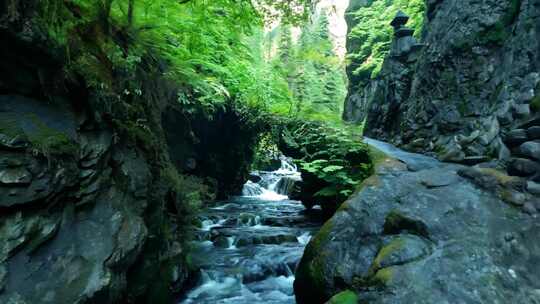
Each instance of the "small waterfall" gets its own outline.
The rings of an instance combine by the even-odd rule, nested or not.
[[[251,197],[252,196],[257,196],[263,194],[264,190],[260,185],[251,181],[247,181],[247,183],[243,186],[242,195],[245,196]]]
[[[200,224],[196,232],[197,236],[193,244],[192,264],[201,269],[201,275],[197,286],[177,300],[183,304],[246,304],[259,303],[290,304],[295,303],[293,284],[294,278],[294,271],[300,260],[305,247],[313,234],[322,224],[317,218],[311,218],[299,201],[289,200],[287,196],[301,179],[299,173],[291,160],[281,156],[281,168],[275,171],[255,171],[243,189],[243,196],[232,197],[227,200],[213,203],[199,216]]]
[[[267,200],[281,200],[288,199],[288,195],[292,192],[296,183],[301,181],[301,176],[292,160],[284,156],[280,156],[281,166],[278,170],[272,172],[260,171],[253,172],[252,174],[260,177],[259,182],[248,181],[243,188],[242,195],[248,197],[256,197]]]
[[[290,195],[294,189],[294,186],[301,180],[298,176],[298,179],[295,175],[294,177],[287,176],[282,178],[281,178],[272,190],[279,194],[284,195]]]

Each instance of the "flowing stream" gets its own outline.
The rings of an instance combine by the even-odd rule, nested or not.
[[[181,303],[213,304],[220,303],[295,303],[293,290],[294,272],[308,241],[321,225],[320,220],[313,213],[306,214],[301,202],[289,200],[287,196],[301,176],[293,165],[283,157],[281,168],[273,172],[253,172],[253,181],[248,181],[244,186],[243,195],[211,206],[201,217],[202,226],[197,233],[198,237],[193,255],[194,263],[202,268],[198,285],[187,294]]]

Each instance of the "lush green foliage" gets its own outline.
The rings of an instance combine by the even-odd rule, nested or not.
[[[295,158],[300,166],[303,178],[309,183],[317,185],[310,194],[315,198],[315,203],[319,203],[325,209],[333,211],[352,194],[357,186],[372,173],[372,165],[368,151],[367,145],[363,144],[355,134],[355,130],[342,127],[334,127],[322,122],[313,122],[293,121],[288,123],[280,130],[280,148]]]
[[[164,0],[49,0],[41,2],[40,21],[59,46],[65,47],[69,62],[65,71],[73,77],[82,77],[92,92],[98,92],[97,100],[106,95],[102,113],[113,113],[111,120],[119,130],[123,130],[137,142],[155,146],[147,111],[164,100],[176,100],[181,106],[187,118],[203,113],[211,118],[213,113],[222,108],[234,109],[244,120],[267,124],[282,123],[291,126],[289,136],[304,153],[299,159],[302,170],[325,184],[313,194],[318,197],[341,203],[370,170],[365,147],[343,127],[331,127],[339,125],[342,105],[345,95],[345,77],[342,60],[334,54],[325,11],[315,20],[301,23],[305,10],[300,10],[308,1],[273,1],[273,8],[260,12],[250,1],[218,0],[196,0],[186,1]],[[275,11],[282,12],[285,19],[276,30],[268,32],[263,27],[263,20]],[[175,184],[194,184],[167,172],[166,177]],[[293,37],[293,27],[301,28],[301,37]],[[197,194],[193,201],[200,200],[199,190],[189,191]]]
[[[332,121],[336,122],[340,120],[342,106],[346,93],[346,79],[341,59],[334,53],[332,43],[329,37],[327,13],[323,11],[317,19],[310,23],[305,24],[301,29],[301,36],[296,44],[292,43],[290,29],[286,26],[281,27],[278,49],[278,55],[274,60],[274,64],[281,73],[282,77],[286,80],[291,93],[287,109],[289,115],[296,118],[301,117],[308,119],[323,121]]]
[[[360,8],[349,16],[356,24],[351,30],[349,35],[350,43],[354,49],[349,55],[349,59],[356,64],[353,73],[362,79],[368,80],[377,76],[380,71],[385,57],[389,52],[393,34],[393,30],[389,23],[395,16],[398,10],[402,10],[411,17],[408,26],[415,30],[415,36],[420,36],[424,20],[425,4],[425,0],[377,0],[373,1],[368,1],[368,5]]]
[[[262,54],[252,45],[261,30],[265,18],[270,18],[279,13],[284,22],[295,24],[304,19],[309,1],[304,0],[288,1],[260,1],[258,8],[251,1],[217,0],[196,0],[186,1],[164,0],[74,0],[70,1],[48,0],[40,2],[39,20],[59,45],[65,46],[70,57],[69,72],[83,75],[88,85],[97,89],[134,96],[146,96],[153,93],[138,76],[151,70],[168,79],[171,83],[164,95],[174,94],[188,114],[201,109],[211,114],[214,110],[229,104],[263,107],[276,98],[274,88],[282,87],[282,93],[286,91],[279,79],[267,79],[258,65]],[[272,89],[259,90],[262,86],[268,86]]]

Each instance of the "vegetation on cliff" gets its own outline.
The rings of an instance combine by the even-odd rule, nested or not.
[[[354,79],[359,80],[363,84],[377,76],[381,69],[385,57],[389,53],[393,35],[393,31],[389,24],[395,16],[399,9],[403,11],[411,18],[408,24],[415,32],[415,36],[419,37],[422,33],[422,27],[424,23],[425,7],[425,0],[394,0],[390,1],[382,0],[375,1],[367,1],[368,5],[357,7],[351,6],[352,10],[349,11],[347,18],[349,19],[348,56],[350,63],[349,69]]]

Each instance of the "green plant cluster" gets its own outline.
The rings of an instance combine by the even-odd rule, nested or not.
[[[389,52],[393,35],[393,29],[390,25],[390,23],[400,9],[410,16],[410,20],[407,25],[415,30],[415,36],[420,37],[424,21],[425,4],[425,0],[376,0],[374,1],[367,1],[366,5],[359,8],[356,11],[350,12],[348,18],[352,19],[355,25],[351,29],[349,35],[349,44],[353,46],[348,58],[351,62],[355,63],[352,73],[361,80],[368,81],[376,77],[380,72],[384,59]]]
[[[360,141],[359,137],[355,136],[354,130],[342,127],[334,127],[327,123],[311,121],[312,122],[292,121],[282,128],[280,135],[280,143],[281,149],[296,159],[302,174],[305,183],[310,184],[303,190],[313,198],[303,202],[308,205],[320,204],[322,208],[332,213],[352,194],[360,183],[372,174],[373,168],[369,153],[368,146]]]
[[[279,13],[284,23],[293,24],[301,22],[309,11],[307,0],[283,1],[267,1],[201,0],[176,1],[172,0],[68,0],[48,0],[39,2],[40,11],[37,18],[55,42],[65,49],[69,63],[65,71],[74,77],[82,74],[87,85],[96,90],[115,94],[120,99],[143,99],[174,96],[188,115],[200,110],[211,115],[217,110],[232,105],[266,108],[269,103],[279,99],[281,80],[269,77],[266,71],[261,71],[259,65],[261,46],[254,45],[262,30],[264,20],[275,18],[274,14]],[[144,78],[145,73],[166,79],[169,83],[158,92]]]

